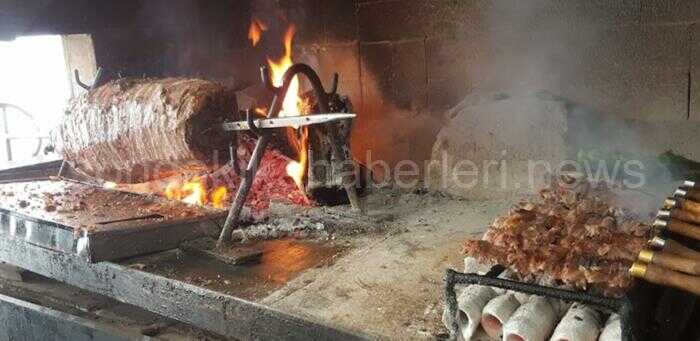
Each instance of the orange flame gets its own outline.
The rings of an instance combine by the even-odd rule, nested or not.
[[[226,204],[225,201],[228,194],[228,190],[225,186],[221,186],[214,190],[210,195],[210,201],[212,206],[216,208],[225,208]]]
[[[286,167],[286,172],[294,181],[299,189],[305,193],[304,178],[307,168],[308,130],[304,127],[300,140],[292,133],[288,134],[292,143],[297,145],[297,150],[299,154],[299,161],[291,161]],[[295,25],[290,25],[285,32],[283,40],[284,52],[283,56],[277,62],[267,57],[267,61],[270,67],[272,81],[275,86],[282,86],[284,74],[293,64],[292,55],[292,45],[296,30]],[[295,76],[290,83],[287,93],[283,101],[282,108],[278,116],[296,116],[306,114],[304,109],[308,104],[299,96],[300,88],[299,78]]]
[[[168,199],[181,201],[191,205],[197,205],[201,206],[210,205],[217,208],[224,208],[226,203],[225,202],[228,192],[225,186],[218,187],[209,194],[205,185],[201,178],[195,177],[184,183],[177,181],[173,181],[168,184],[164,192],[164,194]]]
[[[286,173],[293,179],[295,183],[302,193],[305,193],[304,177],[308,166],[308,129],[303,128],[299,145],[299,149],[298,151],[299,157],[299,161],[291,161],[286,167]]]
[[[250,24],[248,35],[248,39],[251,40],[253,46],[256,46],[260,40],[262,36],[262,32],[263,32],[267,30],[266,24],[265,26],[259,19],[255,18],[254,17],[251,21],[251,26]]]
[[[284,43],[284,54],[278,61],[274,61],[269,58],[267,59],[272,75],[272,81],[275,86],[281,86],[283,82],[283,76],[287,69],[293,65],[292,56],[292,44],[296,29],[294,25],[290,25],[285,32],[283,43]],[[283,101],[282,109],[279,114],[279,116],[296,116],[300,114],[301,99],[299,97],[299,89],[300,89],[298,77],[295,76],[291,82],[287,93]]]

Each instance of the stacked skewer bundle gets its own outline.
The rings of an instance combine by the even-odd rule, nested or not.
[[[673,197],[666,199],[653,224],[656,234],[649,242],[649,248],[643,250],[639,253],[637,261],[633,264],[629,270],[630,275],[659,285],[672,287],[690,292],[696,295],[700,295],[700,253],[672,238],[683,238],[692,242],[700,242],[700,185],[693,181],[685,181],[674,193]]]

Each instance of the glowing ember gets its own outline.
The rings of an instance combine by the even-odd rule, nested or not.
[[[267,30],[267,27],[259,20],[254,18],[251,22],[249,29],[248,35],[248,39],[251,40],[253,46],[256,46],[260,40],[263,32]]]
[[[260,116],[267,116],[267,108],[255,108],[255,113]]]

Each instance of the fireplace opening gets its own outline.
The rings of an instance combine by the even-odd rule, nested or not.
[[[42,152],[48,141],[48,133],[57,124],[66,101],[70,96],[70,84],[67,79],[66,64],[61,36],[57,35],[22,37],[10,42],[0,42],[0,72],[3,76],[0,80],[0,110],[2,129],[2,156],[0,160],[0,167],[6,168],[34,162],[39,162],[51,158]],[[41,94],[41,100],[36,99]]]
[[[0,4],[0,138],[0,251],[0,292],[0,306],[42,313],[42,321],[67,316],[71,326],[127,339],[142,335],[246,340],[251,339],[676,340],[697,339],[697,296],[700,292],[700,154],[696,67],[700,6],[691,0],[610,2],[362,0],[82,1]],[[10,322],[27,314],[7,314],[12,338],[45,338],[41,326]],[[127,328],[101,328],[101,322],[122,320]],[[48,292],[57,297],[38,308],[34,302]],[[74,307],[83,296],[91,298],[89,307]],[[81,292],[65,295],[64,284]]]

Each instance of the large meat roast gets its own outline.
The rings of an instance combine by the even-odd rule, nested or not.
[[[231,137],[217,127],[225,120],[233,120],[237,112],[235,94],[222,86],[205,80],[177,78],[155,79],[142,79],[126,78],[113,81],[71,100],[58,134],[60,148],[65,159],[75,168],[92,177],[119,183],[139,183],[164,178],[184,172],[200,172],[229,161],[228,148]]]

